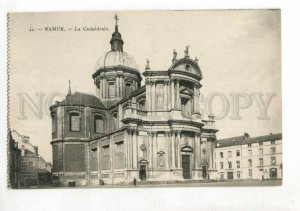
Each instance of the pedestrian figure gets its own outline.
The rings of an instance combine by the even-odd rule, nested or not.
[[[137,182],[135,177],[133,181],[133,182],[134,185],[135,187]]]

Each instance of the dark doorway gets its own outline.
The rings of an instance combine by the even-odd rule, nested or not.
[[[202,166],[202,173],[203,179],[207,179],[207,166]]]
[[[146,180],[146,165],[140,165],[139,176],[141,180]]]
[[[227,172],[227,179],[228,179],[232,180],[233,178],[233,172]]]
[[[189,179],[191,178],[190,167],[190,155],[182,155],[182,162],[183,174],[183,178],[185,179]]]
[[[270,171],[270,178],[273,179],[277,178],[277,168],[271,168]]]

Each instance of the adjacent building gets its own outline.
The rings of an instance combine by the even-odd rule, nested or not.
[[[21,188],[36,187],[40,185],[39,177],[44,178],[46,173],[47,178],[51,180],[51,164],[46,162],[38,153],[38,147],[31,144],[28,136],[21,135],[21,134],[14,130],[9,133],[9,140],[10,144],[9,157],[9,171],[10,179],[9,183],[11,188]],[[42,173],[44,175],[39,175]]]
[[[116,25],[110,41],[111,50],[107,52],[97,60],[94,74],[92,75],[96,91],[95,96],[78,92],[72,93],[70,87],[66,99],[51,106],[52,126],[53,178],[62,184],[91,185],[125,183],[130,183],[134,180],[165,181],[201,180],[216,177],[216,170],[214,166],[214,152],[217,130],[214,125],[214,120],[211,115],[207,120],[200,113],[200,93],[202,74],[197,58],[192,59],[189,54],[189,48],[187,47],[182,58],[177,58],[177,51],[170,56],[170,68],[163,70],[152,70],[148,60],[143,74],[146,85],[142,85],[142,76],[134,58],[124,51],[123,46],[124,42],[119,31],[116,17]]]
[[[215,150],[215,167],[218,171],[218,179],[258,179],[262,180],[267,179],[273,179],[282,178],[282,134],[272,134],[251,138],[249,134],[246,133],[242,136],[241,136],[218,140]]]

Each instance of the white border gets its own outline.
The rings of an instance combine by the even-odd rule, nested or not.
[[[1,11],[0,57],[1,61],[0,94],[1,103],[0,112],[1,117],[0,168],[0,210],[126,210],[197,210],[201,209],[210,210],[300,210],[300,173],[299,168],[300,158],[299,154],[300,142],[298,133],[299,129],[299,110],[300,106],[298,74],[300,70],[299,65],[300,34],[299,29],[299,10],[297,6],[297,1],[292,2],[263,0],[235,1],[229,0],[200,2],[195,0],[151,1],[142,0],[120,1],[113,0],[105,1],[88,0],[83,2],[54,0],[47,1],[21,0],[4,0],[0,1]],[[42,11],[60,11],[135,10],[174,9],[178,10],[189,9],[262,9],[265,8],[280,8],[282,12],[282,33],[283,111],[283,135],[284,179],[282,187],[214,188],[159,188],[137,189],[114,189],[38,190],[7,190],[6,185],[6,99],[6,47],[6,12],[11,11],[17,12]]]

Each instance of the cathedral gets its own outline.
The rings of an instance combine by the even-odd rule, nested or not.
[[[170,58],[170,67],[165,70],[151,70],[148,59],[144,72],[141,74],[134,58],[123,50],[124,42],[118,28],[118,17],[116,16],[115,30],[110,41],[111,49],[96,61],[95,70],[92,76],[96,90],[95,95],[91,95],[78,92],[71,93],[70,85],[66,98],[50,107],[52,122],[52,131],[53,179],[64,185],[74,184],[79,185],[124,184],[130,184],[134,181],[181,181],[215,179],[217,172],[214,163],[214,152],[217,130],[214,125],[214,117],[209,115],[207,119],[200,114],[200,93],[202,74],[197,59],[191,59],[188,46],[185,50],[183,58],[178,58],[175,49]],[[143,79],[145,85],[141,85]]]

